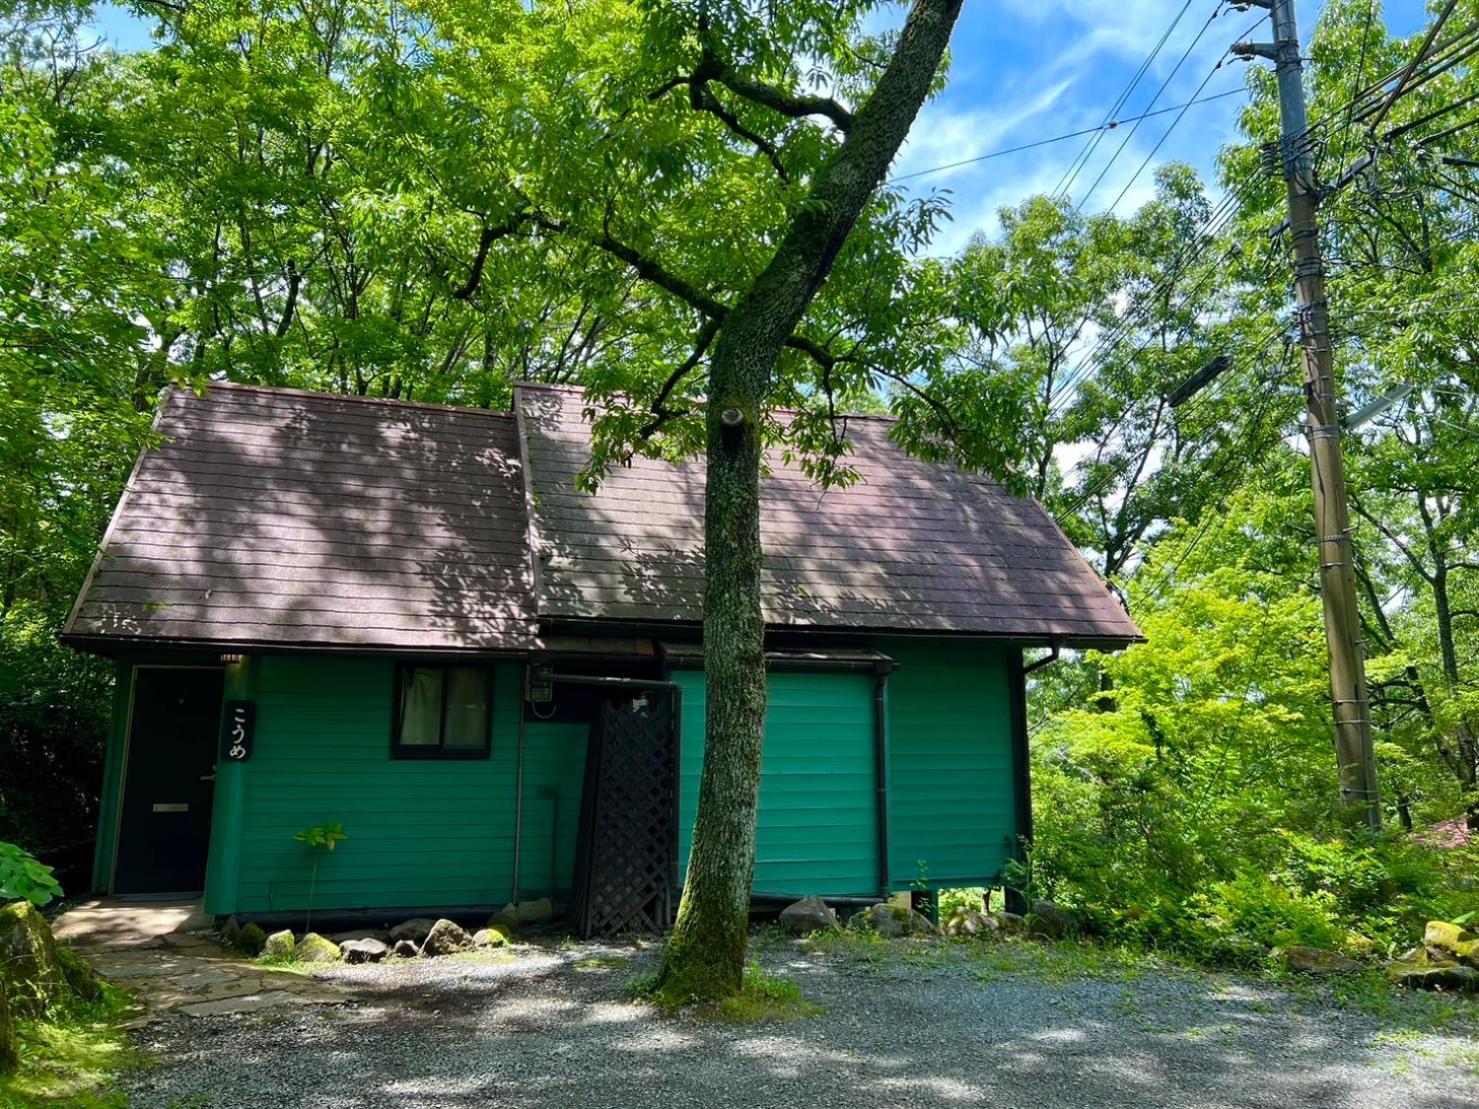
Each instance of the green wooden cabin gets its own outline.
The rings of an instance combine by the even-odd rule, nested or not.
[[[573,389],[521,386],[510,414],[218,384],[205,395],[172,391],[159,414],[157,443],[140,458],[66,629],[67,642],[115,658],[119,674],[103,786],[93,885],[102,893],[204,893],[207,912],[261,917],[304,910],[310,899],[310,852],[294,834],[337,821],[349,837],[320,864],[311,898],[316,912],[471,911],[548,896],[586,932],[662,926],[682,883],[703,761],[705,696],[701,640],[703,482],[701,466],[637,459],[589,495],[573,482],[590,449],[584,399]],[[777,456],[763,490],[769,689],[754,888],[756,898],[874,898],[910,888],[991,884],[1030,834],[1023,648],[1125,645],[1139,634],[1093,572],[1036,503],[1011,498],[986,478],[909,458],[889,442],[887,420],[853,417],[848,422],[860,484],[823,493]]]

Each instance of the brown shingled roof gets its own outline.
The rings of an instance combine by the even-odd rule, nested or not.
[[[762,479],[763,602],[771,625],[969,633],[1090,645],[1121,645],[1139,638],[1138,630],[1092,569],[1037,502],[1011,497],[989,478],[912,458],[888,438],[891,420],[850,416],[846,431],[854,449],[849,460],[863,480],[850,488],[823,490],[773,450],[768,455],[770,475]],[[583,394],[571,388],[525,385],[515,390],[529,472],[540,613],[548,617],[697,622],[702,612],[704,473],[701,462],[672,463],[640,458],[609,473],[594,496],[577,490],[573,480],[589,458],[590,441]]]
[[[140,458],[64,634],[73,642],[144,641],[282,646],[318,645],[413,650],[521,650],[537,644],[516,425],[508,414],[219,384],[202,397],[185,390],[171,391],[156,426],[164,441]]]

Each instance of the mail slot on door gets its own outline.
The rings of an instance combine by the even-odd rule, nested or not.
[[[151,810],[156,813],[181,813],[189,811],[189,803],[154,803]]]

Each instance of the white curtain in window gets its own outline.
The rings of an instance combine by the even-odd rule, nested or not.
[[[440,740],[440,722],[442,703],[442,670],[430,668],[406,668],[402,673],[400,743],[405,746],[437,746]]]

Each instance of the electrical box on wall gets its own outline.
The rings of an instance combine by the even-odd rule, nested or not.
[[[547,703],[553,700],[553,674],[552,667],[545,665],[533,665],[526,670],[526,700],[532,703]]]

